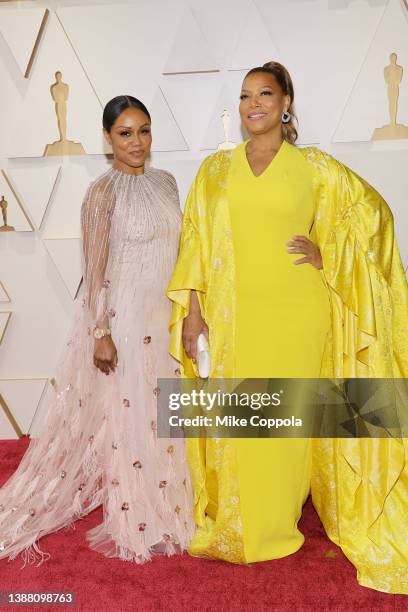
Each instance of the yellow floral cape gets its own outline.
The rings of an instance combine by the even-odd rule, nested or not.
[[[381,195],[362,178],[328,154],[314,147],[299,149],[313,170],[316,205],[315,220],[311,236],[321,249],[324,275],[331,302],[331,328],[324,353],[322,377],[408,377],[408,294],[407,283],[394,234],[392,213]],[[408,593],[408,469],[406,461],[408,447],[406,440],[380,439],[313,439],[312,500],[330,539],[337,544],[356,567],[360,584],[386,592]],[[213,377],[233,378],[235,286],[234,256],[228,208],[227,185],[231,151],[220,151],[206,158],[201,165],[190,191],[185,207],[179,256],[167,293],[173,304],[170,326],[171,336],[170,353],[180,362],[183,376],[197,376],[195,366],[185,353],[182,340],[182,323],[189,310],[190,290],[196,290],[203,316],[209,327]],[[232,519],[238,511],[230,506],[237,493],[233,457],[223,461],[230,453],[227,440],[212,441],[188,439],[187,449],[195,495],[195,520],[207,543],[207,555],[242,563],[238,522]],[[208,501],[205,487],[206,447],[210,443],[218,447],[215,452],[217,469],[224,470],[216,529],[209,533],[206,512]],[[220,544],[227,532],[229,540],[237,543],[228,556],[219,555]],[[223,515],[222,504],[230,508]]]

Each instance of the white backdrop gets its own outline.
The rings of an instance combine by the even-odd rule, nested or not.
[[[78,238],[80,205],[88,182],[109,167],[101,129],[102,106],[117,94],[131,94],[143,100],[152,113],[154,145],[151,164],[172,171],[178,182],[183,203],[200,161],[223,140],[221,113],[227,107],[232,115],[231,139],[237,143],[243,140],[237,113],[241,81],[247,69],[273,59],[286,64],[294,80],[296,109],[300,121],[299,144],[315,144],[349,165],[382,193],[394,212],[399,242],[406,266],[408,262],[408,139],[371,142],[373,129],[388,123],[388,103],[383,71],[394,51],[405,71],[400,88],[398,122],[408,125],[408,5],[402,0],[136,0],[117,2],[109,0],[0,1],[0,192],[9,202],[9,223],[19,231],[0,234],[0,439],[12,438],[29,431],[42,405],[71,321],[74,297],[80,278]],[[68,104],[68,138],[82,143],[87,155],[61,158],[42,157],[46,145],[59,138],[50,87],[58,70],[70,88]]]

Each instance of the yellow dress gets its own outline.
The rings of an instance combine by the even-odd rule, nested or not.
[[[313,189],[313,196],[302,195],[304,215],[285,228],[283,218],[279,222],[285,243],[295,232],[307,234],[309,220],[314,219],[311,237],[319,246],[323,260],[323,276],[330,300],[330,322],[322,362],[322,377],[408,377],[408,287],[394,234],[392,213],[381,195],[362,178],[326,153],[314,147],[298,149],[285,144],[260,181],[241,171],[242,194],[247,180],[254,185],[270,178],[273,185],[280,164],[283,173],[289,172],[289,188]],[[259,298],[247,303],[247,315],[242,317],[242,293],[245,282],[252,282],[249,272],[242,274],[244,264],[238,257],[245,247],[235,249],[234,234],[246,231],[235,214],[241,210],[241,183],[235,202],[231,201],[231,173],[240,160],[245,165],[239,146],[235,151],[219,151],[204,160],[192,185],[185,207],[179,255],[166,295],[173,301],[170,353],[179,361],[183,377],[197,376],[196,368],[184,350],[182,337],[183,321],[188,313],[191,290],[196,290],[203,316],[209,327],[212,362],[211,377],[236,378],[238,366],[250,374],[252,367],[269,375],[264,360],[257,356],[246,326],[257,321],[265,302]],[[321,439],[312,441],[311,489],[313,502],[329,538],[339,546],[355,566],[359,584],[391,593],[408,593],[408,441],[389,439]],[[284,507],[296,521],[308,484],[306,472],[298,477],[302,491],[297,495],[292,492],[295,479],[290,461],[299,462],[299,453],[287,453],[288,446],[279,448],[275,440],[187,439],[187,449],[194,494],[194,513],[197,530],[190,547],[191,554],[238,563],[287,554],[301,545],[302,538],[293,525],[290,533],[285,528],[285,517],[279,514],[281,500],[262,489],[267,470],[262,462],[281,452],[283,472],[274,473],[274,489],[293,494],[285,499]],[[282,367],[288,375],[315,375],[314,365],[319,361],[319,344],[324,333],[313,313],[302,312],[301,317],[292,318],[298,326],[295,333],[308,333],[302,323],[305,317],[316,326],[310,345],[310,363],[298,346],[289,358],[288,348],[293,340],[292,327],[285,324],[288,344],[280,347],[276,367]],[[317,281],[319,273],[309,265],[289,267],[288,274],[303,275],[303,288],[311,300],[317,297],[310,292],[313,273],[320,306],[324,312],[322,287]],[[262,277],[262,286],[270,288],[275,269],[262,261],[257,269],[252,258],[250,267],[254,278]],[[270,443],[259,462],[246,463],[251,445],[260,448],[259,442]],[[284,249],[273,255],[283,266],[297,256],[287,254]],[[255,250],[266,242],[253,235],[252,245]],[[276,323],[265,306],[264,318],[269,317],[271,330]],[[300,186],[293,181],[298,172],[304,172]],[[255,332],[265,334],[265,325],[263,320]],[[264,524],[248,527],[248,518]],[[256,489],[256,498],[251,502],[247,493]],[[245,352],[239,345],[245,342],[252,347]],[[299,156],[312,171],[308,176]],[[281,474],[290,475],[287,487]],[[273,542],[280,533],[284,536],[280,543]],[[290,170],[284,163],[291,155]],[[251,198],[250,205],[262,206]],[[267,513],[274,519],[272,529]],[[246,219],[247,227],[256,220]]]
[[[314,220],[313,175],[310,168],[295,146],[284,141],[275,157],[261,175],[255,177],[248,163],[245,151],[246,143],[239,145],[232,155],[228,187],[228,197],[236,271],[236,307],[235,326],[236,332],[235,369],[237,378],[298,377],[319,377],[324,346],[330,322],[330,308],[327,289],[318,270],[309,264],[293,265],[302,255],[288,254],[286,244],[295,234],[308,236]],[[296,551],[305,539],[297,528],[302,506],[309,491],[311,447],[309,439],[267,439],[244,438],[235,440],[236,449],[245,560],[249,562],[278,558]]]

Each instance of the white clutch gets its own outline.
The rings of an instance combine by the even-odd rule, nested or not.
[[[199,377],[202,378],[208,378],[210,373],[211,367],[211,356],[210,351],[209,344],[204,334],[202,333],[198,336],[197,343],[197,362]]]

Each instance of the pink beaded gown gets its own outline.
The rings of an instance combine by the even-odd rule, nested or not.
[[[181,219],[177,186],[174,177],[165,171],[149,167],[138,177],[112,168],[91,184],[84,199],[81,214],[83,265],[83,283],[76,305],[75,318],[68,341],[57,370],[54,395],[49,401],[40,435],[32,440],[18,468],[0,490],[0,558],[15,558],[20,552],[25,562],[45,561],[50,555],[40,548],[38,540],[43,536],[67,526],[103,504],[103,522],[86,533],[90,547],[107,556],[142,563],[155,553],[174,554],[186,549],[194,529],[191,488],[182,440],[169,440],[158,436],[156,398],[160,390],[156,384],[159,377],[175,378],[178,374],[177,364],[168,353],[169,340],[168,325],[171,309],[166,290],[177,256]],[[110,328],[118,355],[118,365],[114,373],[104,374],[93,365],[94,339],[92,333],[94,326]]]

